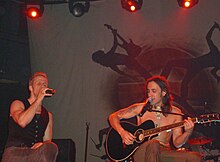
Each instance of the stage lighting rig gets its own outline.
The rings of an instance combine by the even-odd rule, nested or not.
[[[121,0],[121,2],[122,8],[123,8],[130,12],[134,12],[141,9],[143,2],[143,0]]]
[[[82,17],[80,16],[84,15],[84,13],[89,11],[90,5],[90,0],[69,0],[68,4],[70,13],[71,13],[76,17]]]
[[[190,8],[196,5],[199,1],[200,0],[177,0],[180,7],[185,8]]]

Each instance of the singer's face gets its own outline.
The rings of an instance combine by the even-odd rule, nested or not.
[[[156,82],[152,81],[148,83],[147,88],[147,95],[149,99],[149,96],[152,100],[151,104],[153,105],[160,106],[162,105],[162,99],[165,94],[164,93]]]
[[[42,76],[38,76],[34,78],[32,84],[32,90],[35,96],[37,96],[39,92],[40,92],[44,89],[48,87],[48,82],[47,78],[46,78]]]

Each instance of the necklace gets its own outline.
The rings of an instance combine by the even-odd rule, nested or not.
[[[154,112],[156,113],[156,117],[157,119],[161,119],[161,113],[159,112]],[[155,109],[157,111],[161,111],[161,107],[160,106],[156,106]]]

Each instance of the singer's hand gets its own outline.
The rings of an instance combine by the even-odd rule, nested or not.
[[[52,95],[56,93],[56,90],[52,89],[48,89],[44,92],[47,94],[52,94]]]
[[[35,143],[31,148],[32,149],[36,149],[43,145],[43,143],[41,142],[37,142],[39,143]]]
[[[51,88],[43,87],[39,90],[38,96],[37,94],[37,99],[41,101],[43,100],[45,96],[51,96],[54,94],[48,94],[45,92]]]
[[[50,88],[46,88],[44,91],[44,95],[49,97],[53,95],[55,92],[56,91]]]

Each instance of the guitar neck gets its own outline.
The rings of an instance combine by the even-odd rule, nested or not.
[[[172,129],[172,128],[183,127],[184,123],[184,121],[183,121],[169,125],[155,128],[146,130],[144,132],[144,136],[148,136],[157,134],[164,131]],[[198,120],[199,119],[195,118],[190,119],[195,123],[199,122],[198,121]]]

